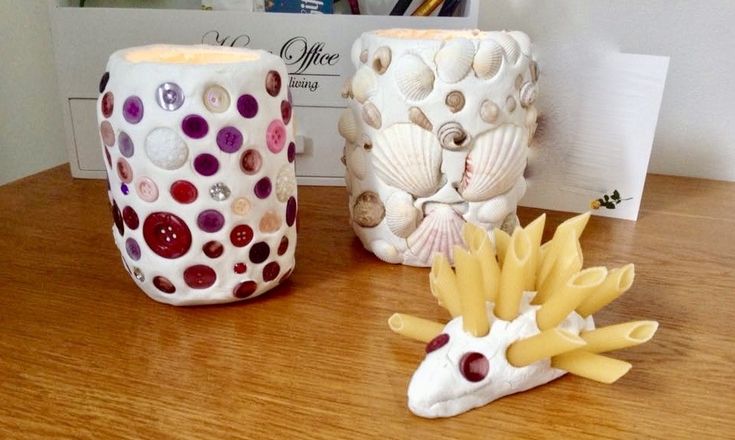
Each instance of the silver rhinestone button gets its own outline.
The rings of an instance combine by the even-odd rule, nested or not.
[[[223,201],[227,199],[231,194],[231,190],[222,182],[218,182],[210,187],[209,193],[212,198],[217,201]]]
[[[135,267],[134,269],[133,267],[133,273],[135,277],[139,282],[143,282],[145,281],[145,277],[143,273],[139,268]]]
[[[171,82],[167,82],[162,84],[157,88],[156,99],[160,107],[166,110],[171,111],[178,110],[184,102],[185,97],[183,91],[177,84]]]

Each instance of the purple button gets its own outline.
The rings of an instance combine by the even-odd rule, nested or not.
[[[291,103],[285,100],[281,102],[281,113],[284,124],[288,124],[290,122],[292,114],[292,108]]]
[[[196,171],[200,174],[204,176],[212,176],[218,171],[219,165],[218,161],[215,156],[207,153],[204,153],[197,156],[194,161],[194,167]]]
[[[252,262],[257,264],[265,261],[268,257],[270,253],[270,249],[267,243],[263,242],[260,242],[253,244],[249,252],[249,257]]]
[[[100,80],[99,87],[99,92],[102,93],[106,88],[110,76],[109,72],[105,72],[102,76]]]
[[[297,205],[295,197],[291,196],[287,201],[286,216],[286,222],[288,226],[292,226],[295,222],[297,210]]]
[[[129,158],[133,156],[134,152],[134,145],[132,140],[128,134],[123,131],[121,131],[118,136],[118,147],[122,155]]]
[[[182,124],[182,129],[185,134],[190,137],[195,139],[199,139],[205,136],[208,132],[208,124],[204,118],[198,115],[188,115],[183,119]]]
[[[241,132],[236,127],[228,126],[219,130],[216,139],[217,144],[222,151],[229,153],[233,153],[239,150],[243,143],[243,137]]]
[[[125,248],[128,255],[132,260],[137,261],[141,258],[141,250],[139,244],[132,238],[128,238],[125,243]]]
[[[288,161],[292,163],[295,159],[296,151],[296,147],[294,142],[290,142],[288,146],[287,153]]]
[[[129,191],[129,188],[126,183],[122,183],[121,186],[121,191],[124,195],[128,195]]]
[[[224,226],[225,220],[223,215],[219,212],[215,210],[205,210],[198,215],[197,222],[198,227],[203,231],[212,233],[220,230]]]
[[[271,181],[268,177],[264,177],[257,182],[255,186],[254,191],[257,197],[261,199],[267,198],[270,194],[272,189],[272,185]]]
[[[140,98],[136,96],[129,96],[125,101],[123,105],[123,116],[126,121],[132,124],[136,124],[142,120],[144,112],[143,104]]]
[[[244,117],[249,119],[254,117],[258,111],[258,104],[256,99],[252,95],[246,94],[239,97],[237,104],[237,108],[239,113]]]

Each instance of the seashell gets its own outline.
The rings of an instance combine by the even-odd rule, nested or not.
[[[526,33],[519,31],[511,31],[507,33],[517,42],[521,53],[530,57],[531,53],[531,43],[530,39]]]
[[[440,127],[437,134],[441,146],[450,150],[457,150],[465,147],[470,144],[470,137],[459,123],[455,122],[448,122]]]
[[[494,102],[490,100],[487,100],[482,103],[480,110],[480,116],[482,120],[486,122],[491,124],[495,123],[499,114],[500,110]]]
[[[535,84],[531,82],[525,82],[521,88],[520,93],[520,103],[524,108],[528,107],[534,103],[537,97],[537,88]]]
[[[482,134],[475,140],[474,145],[467,157],[465,165],[465,171],[459,189],[460,195],[466,200],[471,202],[487,200],[509,190],[523,173],[526,163],[528,141],[525,128],[510,124],[506,124]]]
[[[440,79],[448,83],[455,83],[466,77],[472,67],[475,54],[474,44],[470,40],[462,38],[457,38],[447,41],[437,53],[434,60],[437,68],[437,74]]]
[[[365,66],[357,70],[357,71],[352,80],[351,88],[355,99],[362,104],[377,91],[377,80],[375,75],[369,67]]]
[[[403,56],[395,62],[394,69],[394,78],[400,91],[407,100],[414,101],[419,101],[424,99],[432,92],[435,78],[432,70],[423,61],[419,56],[412,54],[408,54]]]
[[[496,42],[492,40],[486,40],[481,42],[473,61],[473,68],[477,76],[482,79],[489,79],[494,77],[498,72],[502,65],[504,54],[503,48]]]
[[[415,231],[421,217],[421,212],[413,205],[414,199],[410,194],[400,190],[393,193],[387,200],[385,206],[386,211],[385,218],[386,224],[391,231],[398,237],[405,238]]]
[[[440,253],[448,256],[451,262],[453,258],[453,249],[456,244],[462,246],[461,230],[465,222],[448,204],[434,204],[424,219],[415,231],[406,239],[410,253],[417,259],[412,264],[429,266],[435,253]]]
[[[359,61],[366,62],[362,60],[362,53],[367,51],[362,50],[362,42],[360,38],[359,38],[354,41],[351,47],[351,51],[350,56],[352,62],[356,67]]]
[[[537,62],[535,60],[531,60],[529,64],[529,67],[531,78],[533,82],[537,82],[539,78],[540,72]]]
[[[385,208],[377,193],[370,191],[362,192],[357,198],[353,207],[353,221],[362,227],[371,228],[376,226],[381,222],[385,215]]]
[[[354,175],[357,179],[361,180],[365,178],[367,171],[367,163],[368,159],[366,156],[366,151],[362,148],[348,148],[345,156],[346,166],[353,176]]]
[[[375,255],[380,259],[385,262],[394,264],[398,264],[402,263],[402,255],[395,246],[392,245],[383,240],[376,240],[370,243],[370,248]]]
[[[535,106],[530,106],[527,110],[525,124],[529,131],[529,142],[532,140],[536,132],[538,126],[537,122],[538,112]]]
[[[504,32],[497,35],[496,38],[497,43],[502,47],[505,53],[505,56],[508,61],[510,65],[515,65],[520,57],[521,51],[517,41],[511,36]]]
[[[451,91],[446,97],[445,102],[447,106],[448,106],[452,113],[455,113],[459,111],[464,107],[465,103],[465,98],[462,92],[458,91]]]
[[[433,131],[433,125],[431,122],[421,109],[417,107],[411,107],[409,110],[409,120],[415,124],[429,131]]]
[[[360,54],[359,56],[359,60],[363,63],[367,63],[368,57],[368,52],[367,50],[363,50]]]
[[[340,93],[343,98],[348,99],[353,98],[354,96],[352,92],[352,78],[350,78],[346,81],[345,81],[341,89]]]
[[[510,113],[511,113],[516,109],[517,105],[515,98],[512,96],[508,96],[506,100],[505,106],[505,110]]]
[[[377,49],[374,54],[372,67],[375,72],[382,75],[388,68],[391,62],[391,51],[389,47],[384,46]]]
[[[380,112],[374,104],[370,102],[366,102],[362,108],[362,117],[365,122],[372,127],[376,129],[380,129],[382,125],[382,120]]]
[[[514,85],[515,89],[520,90],[522,86],[523,82],[523,78],[522,75],[518,74],[514,82]]]
[[[370,138],[365,134],[363,134],[360,140],[360,143],[365,151],[369,151],[372,150],[372,142]]]
[[[356,143],[359,136],[360,132],[357,122],[351,109],[346,107],[341,114],[338,123],[338,130],[341,136],[351,143]]]
[[[386,130],[377,134],[372,152],[373,156],[373,164],[377,175],[387,184],[403,190],[417,197],[424,197],[434,193],[441,183],[441,172],[442,150],[436,137],[431,133],[414,124],[395,124]]]

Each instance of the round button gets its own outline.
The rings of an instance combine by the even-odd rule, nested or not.
[[[200,139],[204,137],[208,132],[209,127],[207,121],[201,116],[192,114],[185,117],[182,122],[181,126],[184,133],[188,136],[195,139]]]
[[[197,289],[204,289],[212,286],[215,282],[217,277],[215,271],[207,265],[195,265],[187,268],[184,272],[184,281],[190,288]]]
[[[101,102],[101,110],[104,117],[108,118],[112,115],[114,106],[114,97],[112,92],[108,92],[103,95]]]
[[[257,284],[253,281],[244,281],[236,286],[233,291],[233,295],[237,298],[242,299],[249,297],[257,290]]]
[[[100,125],[100,131],[103,143],[109,147],[114,145],[115,141],[115,137],[113,128],[109,121],[102,121]]]
[[[132,238],[128,238],[125,243],[125,248],[128,255],[132,260],[137,261],[141,258],[141,250],[139,244]]]
[[[129,96],[123,104],[123,116],[126,121],[132,124],[136,124],[142,120],[144,112],[143,104],[140,98],[136,96]]]
[[[183,105],[185,98],[183,91],[176,83],[170,82],[165,82],[158,87],[156,91],[156,100],[159,106],[165,110],[170,111],[176,110]]]
[[[188,204],[193,202],[197,199],[198,195],[198,190],[193,184],[188,181],[184,180],[178,180],[173,183],[170,188],[170,192],[174,200],[180,203],[184,204]]]
[[[129,229],[134,230],[138,228],[139,224],[139,218],[135,210],[131,206],[126,206],[122,212],[122,216],[125,224]]]
[[[133,177],[133,173],[132,169],[129,164],[124,158],[119,158],[116,164],[117,173],[121,181],[126,183],[130,183]]]
[[[230,234],[230,239],[233,245],[237,247],[243,247],[247,245],[253,240],[254,234],[252,228],[247,225],[236,225],[232,230]]]
[[[218,258],[223,254],[224,250],[224,246],[219,242],[214,240],[208,242],[203,245],[202,250],[205,255],[210,258]]]
[[[268,147],[271,152],[275,153],[279,153],[283,148],[285,144],[286,138],[286,130],[284,124],[279,120],[273,120],[269,125],[267,129],[266,136],[266,142]]]
[[[460,360],[459,367],[461,373],[469,382],[478,382],[484,379],[487,375],[489,371],[489,363],[487,358],[483,354],[476,352],[469,352],[462,356]]]
[[[427,343],[425,350],[426,353],[430,353],[444,346],[449,342],[450,338],[448,334],[442,333],[437,336]]]
[[[121,188],[121,192],[125,195],[128,195],[129,193],[129,188],[127,184],[125,183],[121,183],[120,190]]]
[[[230,97],[227,91],[222,87],[217,85],[213,85],[206,90],[203,96],[204,105],[210,112],[219,113],[226,111],[230,105]]]
[[[153,280],[154,286],[159,290],[164,293],[170,294],[175,293],[176,289],[172,282],[168,278],[161,276],[156,276]]]
[[[169,128],[163,127],[158,127],[151,131],[147,136],[145,142],[145,150],[146,154],[153,164],[163,169],[170,170],[174,170],[180,168],[187,160],[189,151],[185,142],[176,132]]]
[[[132,140],[129,135],[125,131],[121,131],[118,136],[118,147],[120,151],[123,156],[129,158],[133,156],[134,152],[134,145]]]
[[[280,272],[280,265],[276,262],[269,262],[264,268],[262,273],[264,281],[271,281],[277,278],[277,277]]]
[[[287,153],[287,158],[290,163],[294,162],[296,154],[296,147],[294,142],[290,142],[288,146]]]
[[[278,255],[281,256],[285,254],[288,249],[289,244],[289,240],[285,235],[281,240],[278,247],[277,252]]]
[[[224,226],[225,220],[224,216],[219,212],[213,209],[209,209],[201,212],[197,218],[197,225],[202,231],[211,233],[219,231]]]
[[[216,139],[218,147],[223,151],[229,153],[233,153],[239,150],[243,143],[243,135],[236,127],[228,126],[219,130]]]
[[[274,97],[278,95],[281,89],[281,78],[280,74],[276,71],[270,70],[266,77],[266,89],[269,95]]]
[[[242,274],[246,272],[247,271],[247,267],[245,263],[239,262],[235,264],[233,268],[234,272],[238,274]]]
[[[174,214],[166,212],[154,212],[147,217],[143,225],[143,235],[146,243],[151,250],[161,257],[172,259],[178,258],[186,254],[190,247],[192,242],[192,237],[189,228],[183,220]]]
[[[103,93],[108,83],[110,76],[109,72],[104,72],[104,73],[101,77],[99,85],[99,93]]]
[[[262,233],[271,233],[277,231],[281,226],[282,220],[279,214],[271,210],[269,210],[264,214],[259,223],[259,228]]]
[[[250,249],[249,253],[249,257],[252,262],[257,264],[263,262],[267,259],[270,254],[270,249],[267,243],[263,242],[258,242],[253,245]]]
[[[258,112],[258,104],[256,99],[252,95],[246,94],[238,97],[237,107],[238,111],[243,117],[248,119],[252,118],[256,116]]]
[[[245,198],[239,198],[232,202],[232,209],[233,213],[237,214],[242,216],[247,215],[251,208],[251,204],[249,200]]]
[[[295,222],[297,211],[297,205],[295,197],[291,196],[287,202],[286,215],[286,222],[288,226],[292,226]]]
[[[289,101],[285,100],[281,102],[281,113],[283,121],[283,123],[287,125],[290,122],[292,114],[292,107]]]
[[[194,169],[200,174],[204,176],[212,176],[218,171],[219,167],[219,163],[215,156],[208,153],[202,153],[195,158],[194,163]]]
[[[244,172],[249,175],[256,174],[260,169],[262,165],[262,157],[258,151],[253,149],[249,149],[244,152],[241,158],[241,167]]]
[[[267,177],[264,177],[257,182],[255,186],[254,191],[257,197],[261,199],[265,199],[270,195],[272,188],[271,180]]]
[[[212,199],[218,201],[223,201],[227,199],[231,195],[231,191],[228,186],[221,182],[219,182],[212,185],[209,190],[209,193]]]
[[[123,235],[124,231],[124,224],[122,216],[118,206],[114,200],[111,208],[112,210],[113,221],[120,235]]]
[[[157,200],[159,194],[158,189],[156,185],[150,178],[146,177],[142,177],[137,181],[136,188],[139,197],[143,200],[147,202],[153,202]]]

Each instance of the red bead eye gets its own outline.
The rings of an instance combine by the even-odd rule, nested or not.
[[[442,347],[448,343],[450,338],[448,334],[441,333],[437,336],[427,343],[425,350],[427,354],[432,352]]]
[[[471,382],[478,382],[482,380],[487,376],[489,369],[489,363],[487,359],[483,354],[474,352],[464,354],[459,363],[459,367],[460,371],[465,378],[466,379]]]

